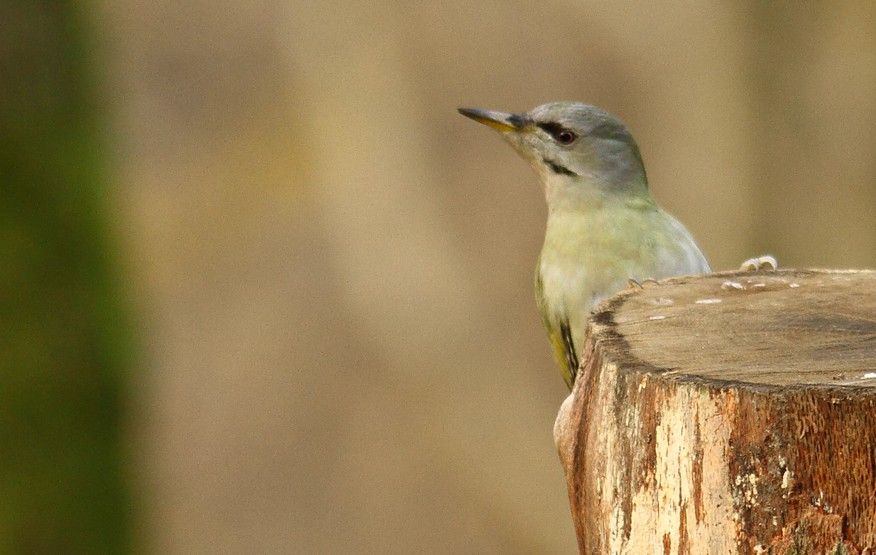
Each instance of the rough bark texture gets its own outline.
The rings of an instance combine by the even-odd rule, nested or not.
[[[581,553],[666,554],[876,554],[876,272],[782,271],[757,274],[730,273],[696,278],[680,278],[620,293],[599,307],[588,330],[581,373],[557,420],[555,437],[566,474],[573,517]]]

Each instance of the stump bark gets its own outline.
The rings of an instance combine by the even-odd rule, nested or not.
[[[554,435],[564,468],[580,552],[590,554],[866,554],[876,555],[876,272],[782,271],[763,273],[731,273],[675,279],[622,292],[599,306],[587,331],[582,365],[574,389],[559,413]]]

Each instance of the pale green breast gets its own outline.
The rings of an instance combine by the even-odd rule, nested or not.
[[[549,215],[544,243],[536,270],[536,293],[538,305],[557,359],[570,385],[576,368],[572,368],[570,346],[563,344],[564,330],[568,329],[575,355],[579,355],[585,327],[591,311],[597,304],[612,294],[628,286],[629,279],[644,280],[649,278],[658,279],[676,275],[704,273],[709,271],[708,263],[688,232],[677,220],[653,205],[643,207],[621,205],[588,212],[557,213]]]

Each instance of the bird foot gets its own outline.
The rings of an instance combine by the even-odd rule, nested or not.
[[[774,271],[778,268],[778,264],[776,258],[770,255],[761,256],[745,260],[740,266],[740,271],[751,272],[762,270]]]
[[[633,278],[628,278],[628,286],[631,288],[637,288],[644,289],[644,285],[647,284],[659,285],[658,281],[652,278],[648,278],[641,281],[641,282]]]

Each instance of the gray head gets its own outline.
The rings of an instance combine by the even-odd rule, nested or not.
[[[600,108],[590,105],[572,102],[555,102],[539,106],[527,113],[517,114],[475,109],[459,109],[460,113],[497,130],[535,169],[545,186],[549,204],[553,198],[569,198],[596,193],[605,195],[646,194],[647,184],[643,163],[635,141],[620,119]]]

